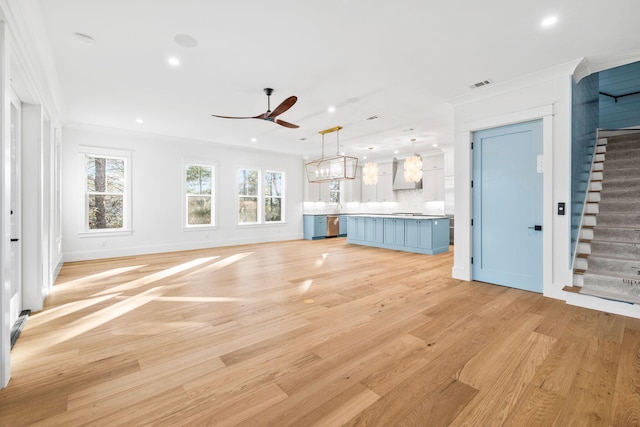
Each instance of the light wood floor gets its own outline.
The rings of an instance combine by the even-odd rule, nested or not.
[[[295,241],[65,264],[43,311],[31,317],[12,352],[12,378],[7,389],[0,391],[0,425],[57,425],[68,426],[163,425],[330,426],[345,425],[604,426],[640,426],[640,321],[575,307],[532,293],[488,284],[451,280],[452,253],[430,256],[348,245],[343,238],[323,241]]]

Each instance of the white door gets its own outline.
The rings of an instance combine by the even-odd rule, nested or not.
[[[21,184],[20,179],[21,149],[21,103],[16,94],[12,93],[11,99],[10,122],[11,169],[10,180],[11,191],[10,210],[10,228],[11,232],[10,255],[10,272],[9,277],[11,285],[10,288],[10,325],[14,324],[21,312],[23,307],[22,302],[22,279],[21,274],[22,266],[21,217]]]

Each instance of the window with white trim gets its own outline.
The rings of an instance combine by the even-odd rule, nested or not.
[[[285,172],[253,169],[239,169],[237,175],[238,197],[238,224],[268,224],[284,222],[285,182]]]
[[[185,167],[185,193],[186,227],[215,226],[214,167],[210,165],[187,164]]]
[[[239,169],[237,177],[238,193],[238,224],[254,224],[258,223],[259,213],[259,206],[258,202],[259,198],[260,176],[260,171],[247,169]]]
[[[284,172],[266,171],[264,183],[264,222],[284,222],[283,210],[284,206]]]
[[[85,187],[85,230],[90,232],[95,231],[121,231],[129,229],[129,204],[128,192],[129,186],[129,165],[130,157],[97,153],[84,153]]]

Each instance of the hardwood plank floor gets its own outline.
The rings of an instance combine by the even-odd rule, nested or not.
[[[0,391],[0,426],[43,425],[80,426],[150,425],[281,426],[396,425],[409,426],[570,426],[640,426],[640,321],[576,307],[532,293],[483,283],[451,279],[452,253],[429,256],[350,245],[343,238],[320,241],[295,241],[230,247],[65,264],[43,311],[31,316],[12,352],[12,378],[7,388]]]

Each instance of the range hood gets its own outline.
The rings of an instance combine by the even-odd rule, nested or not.
[[[404,160],[399,160],[395,157],[393,160],[393,190],[407,190],[422,189],[422,178],[417,182],[409,182],[405,180],[404,173]]]

